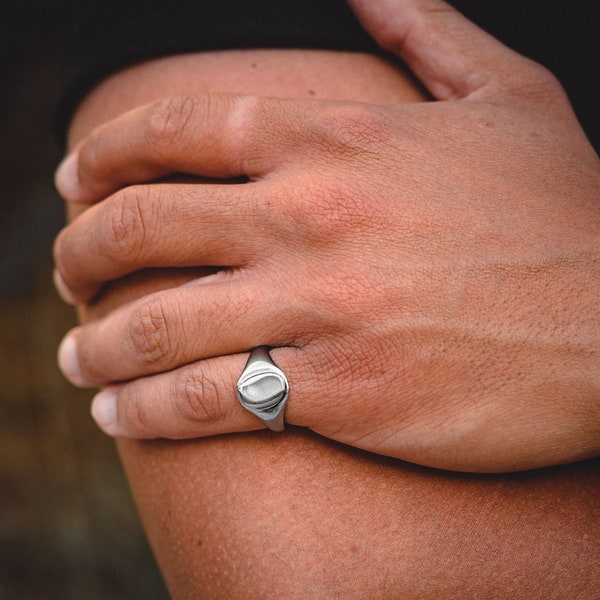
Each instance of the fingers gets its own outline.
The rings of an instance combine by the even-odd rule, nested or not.
[[[207,359],[167,373],[163,373],[117,386],[111,386],[97,395],[92,404],[92,415],[100,427],[109,435],[136,439],[153,438],[186,439],[226,433],[264,429],[263,423],[241,406],[236,395],[236,383],[247,361],[248,354],[236,354]],[[271,356],[284,372],[290,383],[290,391],[286,411],[286,422],[296,424],[298,418],[302,419],[303,408],[298,415],[294,407],[294,384],[305,385],[298,378],[301,372],[300,350],[288,348],[278,348],[271,351]]]
[[[129,187],[88,210],[60,233],[54,247],[58,287],[65,299],[78,303],[90,301],[105,282],[147,267],[179,267],[203,265],[222,266],[239,266],[260,255],[264,236],[256,235],[267,221],[254,198],[254,192],[267,195],[266,184],[252,184],[252,193],[248,185],[171,184]]]
[[[301,321],[303,330],[314,329],[314,318],[309,314],[304,314],[292,297],[286,297],[284,284],[273,285],[254,277],[226,273],[212,276],[199,283],[156,293],[117,309],[104,318],[76,328],[67,335],[59,350],[59,363],[64,373],[77,386],[96,386],[171,370],[176,367],[212,356],[235,354],[260,345],[284,346],[294,343],[299,337],[295,329]]]
[[[175,371],[137,380],[120,386],[112,386],[99,393],[92,402],[92,415],[100,427],[109,435],[135,439],[156,438],[183,439],[264,428],[262,423],[243,408],[237,400],[235,388],[238,377],[244,367],[247,356],[235,355],[205,360],[198,364],[185,366]]]
[[[57,189],[66,200],[78,203],[89,203],[104,197],[127,184],[147,182],[176,172],[212,178],[227,179],[243,176],[253,179],[263,177],[273,169],[291,141],[298,139],[300,132],[291,127],[287,112],[292,104],[280,100],[238,95],[212,94],[196,95],[191,94],[170,97],[131,111],[96,129],[58,168],[55,179]]]
[[[552,76],[539,65],[514,52],[441,0],[348,0],[365,27],[381,46],[403,59],[436,99],[481,99],[507,95],[522,96],[523,90],[551,88],[554,93],[559,86]],[[539,98],[539,94],[535,92],[524,95]]]

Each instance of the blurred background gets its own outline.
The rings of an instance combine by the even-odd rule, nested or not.
[[[1,2],[0,35],[0,411],[0,599],[156,599],[168,598],[144,537],[112,442],[98,431],[89,416],[90,392],[73,389],[62,377],[55,366],[56,348],[63,334],[76,323],[74,311],[60,301],[53,290],[51,248],[53,238],[63,223],[63,204],[53,189],[52,176],[61,153],[54,131],[53,117],[59,86],[60,57],[76,2],[64,0]]]

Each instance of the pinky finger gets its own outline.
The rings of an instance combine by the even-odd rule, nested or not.
[[[135,439],[151,439],[155,438],[186,439],[221,434],[263,429],[264,425],[255,417],[241,406],[236,395],[236,384],[248,358],[247,353],[206,359],[172,371],[134,380],[125,384],[112,385],[99,392],[93,400],[91,410],[93,418],[101,429],[110,436]]]

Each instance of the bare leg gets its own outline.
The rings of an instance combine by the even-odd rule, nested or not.
[[[598,568],[600,557],[600,473],[598,460],[555,469],[507,476],[469,476],[437,472],[366,454],[328,441],[306,431],[293,429],[282,435],[262,432],[177,443],[171,442],[120,443],[121,453],[152,545],[174,598],[545,598],[596,599],[600,583]],[[141,65],[113,76],[98,87],[79,108],[70,133],[73,144],[93,126],[132,107],[167,94],[209,90],[277,96],[335,98],[390,103],[423,99],[416,85],[390,65],[377,58],[353,54],[295,51],[233,51],[167,58]],[[171,285],[190,273],[170,271],[128,280],[91,311],[86,318],[107,310],[114,303],[155,288]]]

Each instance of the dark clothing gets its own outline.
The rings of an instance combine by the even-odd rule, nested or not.
[[[142,60],[172,54],[211,50],[242,48],[312,48],[383,53],[362,29],[344,0],[165,0],[99,0],[83,3],[65,61],[64,94],[58,111],[59,129],[63,135],[71,115],[77,104],[93,85],[115,70]],[[569,3],[545,0],[456,0],[452,3],[470,18],[511,47],[550,68],[564,85],[587,132],[596,148],[600,147],[600,93],[594,81],[600,72],[600,45],[597,40],[597,28],[600,21],[600,3],[577,1]]]

